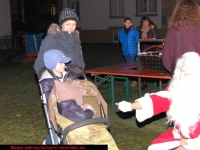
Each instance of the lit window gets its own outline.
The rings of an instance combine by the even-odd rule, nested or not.
[[[123,16],[124,14],[124,0],[110,0],[111,16]]]
[[[157,0],[137,0],[137,3],[138,7],[137,5],[138,9],[136,10],[138,10],[137,14],[157,14]]]
[[[51,15],[55,16],[56,14],[56,5],[55,4],[51,4]]]

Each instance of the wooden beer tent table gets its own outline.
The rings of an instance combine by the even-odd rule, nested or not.
[[[170,74],[166,72],[156,71],[146,70],[138,71],[137,68],[136,61],[134,64],[126,63],[119,64],[106,66],[102,67],[99,67],[92,69],[85,70],[85,73],[88,74],[95,76],[95,83],[97,86],[97,87],[101,84],[106,81],[109,81],[111,84],[111,104],[113,112],[114,110],[114,79],[117,78],[124,77],[125,80],[126,78],[126,100],[129,101],[129,92],[128,77],[137,77],[138,79],[139,97],[141,97],[141,78],[148,78],[159,79],[159,86],[161,91],[161,89],[162,81],[160,80],[165,79],[170,80],[171,78]],[[100,79],[100,81],[98,82],[96,82],[96,78]],[[99,77],[102,75],[107,75],[104,77]]]

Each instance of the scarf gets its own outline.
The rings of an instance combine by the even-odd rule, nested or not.
[[[129,28],[125,28],[124,26],[124,30],[127,35],[129,31],[130,31],[131,27]]]
[[[142,30],[141,28],[142,33],[141,38],[147,38],[148,37],[147,32],[149,31],[150,27],[149,26],[147,27],[142,27]]]

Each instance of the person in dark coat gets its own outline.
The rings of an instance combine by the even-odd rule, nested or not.
[[[164,44],[164,46],[162,56],[162,61],[164,66],[169,72],[169,73],[173,74],[176,62],[179,57],[186,52],[192,51],[196,52],[200,52],[200,15],[199,6],[197,2],[193,0],[181,0],[176,6],[168,23],[168,29]]]
[[[156,25],[154,24],[148,16],[144,16],[141,18],[139,30],[140,37],[141,39],[150,38],[161,39],[161,37]],[[158,43],[146,42],[148,43],[142,42],[140,45],[140,49],[142,53],[145,49],[146,49],[152,46],[153,45],[157,44]],[[141,89],[144,90],[146,87],[147,89],[147,84],[145,80],[143,81],[143,85]]]
[[[140,37],[141,39],[150,38],[161,39],[161,36],[157,28],[157,27],[148,16],[144,16],[141,18],[139,30]],[[141,52],[142,51],[151,46],[155,44],[156,43],[146,43],[142,42],[141,45],[140,50],[141,48]]]
[[[42,41],[38,55],[36,61],[35,59],[34,69],[37,75],[44,66],[45,68],[44,63],[43,56],[46,51],[51,49],[55,49],[60,50],[67,56],[71,59],[70,63],[73,64],[77,65],[83,69],[84,71],[85,65],[84,59],[83,57],[81,43],[79,33],[76,29],[77,21],[78,21],[78,17],[74,11],[75,10],[73,10],[69,8],[65,8],[60,12],[59,19],[59,25],[54,23],[51,24],[49,28],[48,27],[47,35]]]

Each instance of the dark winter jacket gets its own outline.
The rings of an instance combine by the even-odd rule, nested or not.
[[[161,39],[160,33],[159,33],[158,29],[154,26],[152,25],[147,33],[147,38],[152,38]],[[140,48],[141,52],[145,49],[153,45],[157,44],[159,43],[154,43],[150,42],[152,43],[146,42],[148,43],[142,42],[141,41]],[[142,38],[141,35],[142,37],[142,32],[144,31],[140,30],[139,32],[140,36],[140,40]]]
[[[48,33],[44,40],[42,41],[38,55],[34,65],[34,69],[37,74],[38,74],[40,70],[44,67],[44,64],[43,55],[45,51],[53,49],[57,49],[63,51],[63,52],[66,56],[71,58],[71,62],[69,63],[75,64],[79,66],[83,69],[85,68],[85,64],[84,61],[83,56],[81,53],[81,44],[78,31],[75,30],[74,32],[70,34],[67,32],[63,32],[57,24],[51,24],[51,25],[49,28]]]
[[[57,102],[57,106],[59,114],[60,114],[65,117],[75,122],[83,121],[83,120],[91,118],[94,116],[94,112],[90,109],[83,110],[83,108],[77,104],[75,100],[67,100],[63,101],[64,100]]]
[[[94,116],[94,112],[93,111],[89,109],[83,110],[83,108],[77,104],[75,100],[65,100],[59,101],[58,99],[57,107],[58,105],[58,110],[61,115],[75,122],[81,121],[86,119],[91,118]],[[42,92],[45,96],[46,100],[50,99],[49,98],[49,96],[54,86],[55,86],[54,81],[54,80],[58,80],[62,82],[63,82],[67,80],[71,80],[76,79],[76,76],[72,73],[66,68],[64,72],[62,73],[63,75],[62,77],[58,77],[55,75],[50,71],[45,68],[43,68],[38,75],[40,86],[41,84]]]
[[[165,68],[171,73],[173,73],[177,59],[183,55],[186,52],[183,46],[175,28],[170,28],[167,33],[165,40],[164,45],[162,56],[162,61]],[[200,52],[200,28],[194,27],[192,26],[187,29],[183,26],[179,27],[178,28],[178,29],[185,45],[188,51]]]
[[[127,35],[125,32],[124,27],[120,29],[119,34],[119,39],[121,43],[122,47],[122,51],[124,56],[136,56],[138,52],[137,51],[137,40],[139,39],[139,35],[138,31],[134,28],[131,28],[128,33]]]
[[[75,75],[72,73],[66,68],[64,72],[62,74],[64,75],[60,78],[55,75],[50,71],[45,68],[43,68],[38,74],[39,83],[40,83],[42,89],[42,93],[46,95],[45,96],[46,100],[48,100],[50,94],[54,86],[54,80],[58,80],[62,82],[66,81],[67,80],[72,80],[77,79]]]

